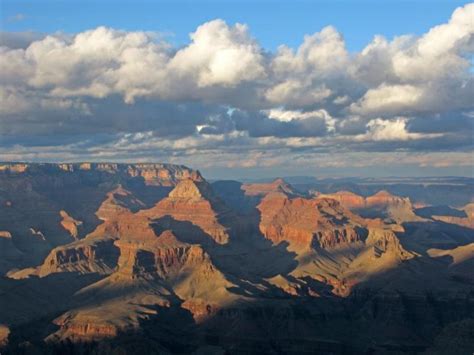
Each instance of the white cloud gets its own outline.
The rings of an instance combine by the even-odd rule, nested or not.
[[[329,84],[335,79],[339,79],[346,75],[349,58],[342,35],[333,27],[329,26],[324,28],[320,32],[305,37],[303,42],[296,52],[286,46],[281,46],[269,65],[272,76],[268,87],[264,92],[264,98],[273,103],[280,104],[305,106],[320,103],[334,93]]]
[[[426,34],[420,38],[410,47],[395,54],[393,58],[393,65],[396,75],[403,80],[410,81],[417,81],[436,80],[440,78],[444,80],[448,77],[459,77],[470,65],[468,58],[461,55],[474,49],[473,43],[474,27],[474,4],[469,4],[464,7],[456,10],[447,24],[440,25],[433,28]]]
[[[269,118],[277,120],[283,122],[289,122],[293,120],[312,120],[310,119],[323,120],[326,124],[327,130],[331,132],[335,130],[336,121],[327,111],[322,109],[320,110],[305,112],[294,110],[272,109],[265,112]]]
[[[387,85],[383,84],[376,88],[368,90],[362,98],[357,103],[353,103],[350,107],[352,112],[362,114],[369,114],[385,112],[393,114],[401,113],[407,110],[417,109],[416,108],[422,98],[423,90],[417,87],[410,85]]]
[[[392,120],[384,120],[379,118],[371,120],[367,125],[368,130],[367,134],[356,136],[356,140],[369,141],[401,141],[441,137],[441,134],[422,134],[409,132],[406,127],[408,120],[407,118],[400,117]]]
[[[343,38],[339,32],[332,25],[324,28],[319,32],[305,37],[303,42],[296,52],[285,46],[281,46],[272,63],[272,69],[278,76],[283,75],[293,75],[296,73],[310,74],[322,76],[343,70],[349,59]]]
[[[339,105],[343,105],[350,101],[350,97],[346,95],[342,96],[340,96],[336,97],[333,101],[334,104]]]
[[[265,76],[265,71],[260,47],[249,35],[247,26],[240,24],[230,27],[223,20],[215,20],[202,25],[191,35],[192,43],[177,52],[170,62],[170,68],[181,74],[195,76],[198,87],[203,87],[215,85],[234,86],[243,81],[255,80]]]
[[[332,91],[324,85],[314,87],[310,81],[306,80],[295,80],[291,79],[275,85],[275,86],[268,89],[265,94],[265,98],[272,103],[281,104],[287,104],[305,106],[321,102],[332,94]]]

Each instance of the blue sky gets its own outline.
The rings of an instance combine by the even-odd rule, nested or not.
[[[0,56],[0,161],[65,161],[170,162],[198,168],[213,177],[244,177],[305,175],[409,175],[474,175],[474,109],[473,92],[474,4],[463,1],[185,1],[97,1],[0,0],[1,11]]]
[[[305,34],[311,34],[328,25],[334,25],[344,36],[348,50],[357,51],[363,48],[377,33],[389,38],[403,33],[419,35],[426,32],[433,26],[447,21],[455,8],[467,3],[466,1],[449,0],[395,1],[345,1],[341,0],[327,1],[281,1],[249,0],[235,1],[231,0],[211,1],[173,1],[73,0],[26,1],[20,0],[2,0],[1,7],[2,29],[6,31],[35,31],[49,33],[59,31],[74,33],[104,25],[119,29],[130,30],[146,30],[162,32],[168,35],[167,40],[179,46],[189,42],[189,33],[195,30],[200,24],[219,17],[230,23],[240,22],[249,25],[252,35],[257,38],[263,47],[272,50],[282,43],[294,47],[300,44]]]

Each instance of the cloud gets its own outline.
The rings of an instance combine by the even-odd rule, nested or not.
[[[10,49],[20,49],[18,48],[24,49],[28,47],[32,42],[37,41],[42,39],[45,35],[41,33],[32,31],[16,32],[12,32],[0,31],[0,47],[7,47]]]
[[[396,114],[416,109],[422,98],[423,94],[423,90],[417,87],[410,85],[387,85],[383,84],[375,89],[369,89],[359,101],[351,105],[350,108],[352,112],[360,114],[378,114],[383,113]]]
[[[336,120],[325,110],[321,109],[321,110],[306,112],[296,111],[277,109],[272,109],[267,111],[268,117],[283,122],[290,122],[294,120],[313,120],[311,119],[321,120],[325,122],[328,131],[335,131],[335,124]]]
[[[103,27],[80,33],[72,38],[67,38],[51,35],[33,43],[23,50],[3,50],[2,59],[7,64],[8,82],[14,81],[17,86],[22,85],[37,89],[47,89],[55,96],[86,96],[101,98],[116,94],[122,95],[126,103],[132,103],[138,97],[178,98],[183,99],[190,95],[191,91],[211,86],[233,87],[242,82],[254,80],[265,75],[259,46],[250,37],[246,26],[240,24],[230,27],[219,19],[202,25],[191,36],[192,42],[186,47],[174,52],[167,43],[157,41],[157,36],[151,33],[141,32],[125,32]]]
[[[179,76],[191,76],[196,82],[198,87],[204,87],[216,85],[229,86],[235,86],[244,81],[256,80],[265,76],[265,71],[260,46],[249,36],[247,25],[237,24],[231,27],[221,20],[214,20],[198,27],[196,31],[190,35],[192,42],[188,46],[178,51],[169,64],[171,70],[176,71]]]
[[[270,103],[291,106],[295,105],[304,106],[310,106],[314,104],[321,104],[335,92],[331,87],[346,76],[346,67],[349,62],[349,55],[345,47],[344,41],[341,35],[334,27],[329,26],[324,28],[320,32],[305,37],[303,42],[296,52],[284,45],[279,47],[278,51],[272,59],[269,66],[272,76],[268,88],[264,90],[264,96]]]
[[[359,53],[349,53],[343,35],[331,26],[306,36],[296,49],[282,44],[275,53],[262,48],[245,24],[229,24],[219,19],[204,23],[191,33],[189,43],[178,48],[165,41],[160,34],[142,31],[126,31],[102,27],[74,34],[1,33],[0,46],[0,147],[12,147],[18,142],[13,155],[0,150],[0,161],[21,153],[31,158],[25,147],[41,146],[42,157],[55,156],[59,150],[69,159],[87,156],[94,158],[137,158],[167,157],[185,160],[194,155],[204,164],[213,164],[219,154],[235,160],[238,155],[245,156],[243,166],[276,165],[313,154],[331,154],[402,151],[409,152],[472,151],[473,111],[472,94],[474,87],[470,57],[474,51],[473,3],[456,9],[447,23],[436,26],[421,36],[401,35],[390,40],[378,35]]]
[[[401,141],[425,138],[435,138],[440,136],[442,134],[428,134],[414,133],[408,132],[407,127],[407,118],[397,118],[393,120],[384,120],[379,118],[370,121],[367,125],[368,131],[365,135],[359,136],[362,140],[385,141]]]
[[[474,27],[472,21],[474,14],[474,4],[469,4],[464,7],[459,8],[454,11],[449,22],[435,27],[416,41],[413,46],[403,51],[396,53],[393,61],[395,73],[401,78],[408,80],[435,80],[445,77],[449,77],[462,76],[464,71],[470,65],[466,58],[458,54],[464,54],[474,49]]]

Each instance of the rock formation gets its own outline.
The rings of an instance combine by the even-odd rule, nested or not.
[[[81,163],[52,165],[4,164],[0,168],[0,205],[0,284],[0,345],[12,353],[43,351],[50,353],[66,353],[77,345],[90,352],[191,353],[198,351],[285,353],[416,353],[435,347],[434,340],[453,329],[474,313],[473,290],[474,242],[469,224],[474,212],[471,203],[455,216],[415,216],[410,200],[382,191],[366,198],[346,191],[309,197],[302,195],[281,179],[261,184],[209,184],[198,172],[184,167],[161,164],[137,164]]]
[[[349,191],[340,191],[330,194],[320,194],[318,197],[332,198],[340,202],[345,207],[366,217],[382,217],[387,218],[397,223],[406,222],[418,221],[423,220],[414,213],[414,208],[411,203],[410,199],[393,195],[386,191],[382,190],[375,194],[365,198]]]
[[[346,244],[356,243],[362,241],[362,232],[357,229],[362,225],[357,223],[357,217],[351,222],[347,216],[353,217],[349,211],[343,209],[338,202],[331,199],[320,198],[316,199],[290,198],[282,193],[269,193],[258,206],[261,215],[260,230],[265,237],[276,243],[284,241],[302,248],[318,247],[327,249]]]
[[[74,239],[77,239],[79,233],[77,229],[81,227],[82,223],[81,221],[76,220],[72,217],[65,211],[61,209],[60,214],[62,218],[61,224],[63,228],[67,230]]]
[[[258,183],[246,184],[242,185],[242,190],[244,190],[247,196],[264,196],[269,193],[273,193],[278,192],[290,195],[294,195],[296,194],[293,188],[281,178],[279,178],[269,183]]]
[[[107,193],[107,197],[105,201],[103,201],[96,213],[98,218],[105,221],[111,219],[119,219],[121,215],[144,208],[145,204],[141,201],[133,196],[131,192],[125,189],[120,185],[118,187],[111,191]]]
[[[432,216],[433,219],[448,223],[455,224],[461,226],[463,226],[469,228],[474,229],[474,203],[470,203],[460,209],[465,212],[466,216],[466,217],[447,216],[435,215]]]
[[[204,181],[200,182],[187,179],[180,182],[170,193],[168,197],[162,200],[152,208],[142,213],[150,219],[158,220],[163,217],[169,216],[176,221],[184,221],[189,222],[197,226],[214,240],[217,244],[224,244],[228,242],[229,238],[228,230],[220,221],[227,221],[232,219],[232,213],[219,198],[214,195],[208,183]],[[165,222],[164,228],[168,228]]]
[[[203,180],[199,172],[183,166],[167,164],[124,164],[102,163],[46,164],[24,163],[2,163],[0,167],[0,229],[11,232],[13,245],[22,253],[22,259],[18,266],[37,266],[53,248],[83,238],[97,227],[101,220],[96,216],[113,212],[104,210],[107,204],[98,212],[101,203],[107,198],[106,194],[115,189],[113,198],[115,208],[123,204],[133,212],[154,204],[168,193],[169,189],[183,179]],[[127,197],[124,191],[128,191],[131,201],[127,201]]]

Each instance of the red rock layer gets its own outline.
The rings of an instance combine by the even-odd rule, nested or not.
[[[319,197],[331,198],[336,200],[341,203],[345,207],[351,209],[357,209],[379,207],[385,207],[391,205],[400,205],[408,203],[411,205],[409,199],[398,196],[393,195],[386,191],[382,190],[373,195],[366,198],[349,191],[340,191],[330,194],[320,194]]]
[[[348,191],[338,191],[338,192],[331,194],[323,195],[325,194],[320,194],[319,197],[323,197],[332,198],[336,200],[342,205],[347,208],[352,209],[364,208],[365,206],[365,198],[352,192]]]
[[[124,189],[120,184],[117,188],[107,193],[107,197],[101,205],[95,214],[102,220],[114,219],[118,219],[121,215],[125,213],[129,213],[133,209],[139,209],[144,207],[144,203],[134,197],[129,191]]]
[[[162,249],[163,240],[169,239],[166,235],[158,238],[153,227],[154,220],[168,215],[179,221],[188,221],[202,229],[202,231],[186,227],[184,231],[187,236],[197,233],[196,237],[205,242],[202,238],[207,238],[204,232],[218,243],[225,243],[228,239],[227,229],[218,222],[219,211],[224,214],[228,212],[219,200],[214,198],[208,184],[203,182],[197,183],[189,179],[183,181],[170,193],[169,197],[161,201],[151,209],[132,213],[129,208],[135,206],[142,206],[140,201],[136,199],[127,191],[120,187],[110,192],[96,214],[105,221],[84,239],[52,250],[38,271],[41,276],[45,276],[51,273],[66,271],[110,273],[113,263],[118,257],[118,247],[121,255],[119,265],[125,266],[130,265],[129,275],[151,272],[162,276],[168,273],[167,266],[170,258],[179,259],[185,254],[191,258],[202,258],[202,250],[196,247],[182,244],[174,250]],[[103,259],[109,261],[104,264]],[[107,249],[111,254],[107,255]]]
[[[132,177],[141,176],[147,185],[164,186],[175,186],[180,180],[187,179],[191,179],[197,181],[202,181],[203,179],[199,171],[190,169],[184,166],[168,164],[151,163],[133,164],[101,163],[74,163],[52,164],[34,164],[14,163],[0,164],[0,172],[4,171],[12,173],[23,173],[32,169],[37,171],[39,170],[58,169],[66,172],[83,171],[93,171],[106,172],[112,174],[119,174]]]
[[[218,198],[214,196],[207,182],[198,182],[188,179],[180,182],[170,193],[168,197],[162,200],[155,206],[142,214],[151,219],[158,219],[162,217],[169,216],[178,221],[187,221],[199,227],[206,233],[216,242],[220,244],[224,244],[228,242],[229,237],[227,229],[218,221],[221,219],[227,219],[231,212]]]
[[[264,183],[242,184],[242,188],[247,196],[263,196],[269,193],[274,192],[279,192],[289,194],[294,194],[293,188],[282,179],[277,179],[270,183]]]
[[[415,214],[413,206],[409,198],[402,197],[393,195],[386,191],[380,191],[373,195],[366,198],[346,191],[342,191],[332,194],[320,195],[320,197],[332,198],[340,202],[343,206],[352,210],[357,213],[367,213],[370,215],[379,215],[384,218],[400,223],[412,221],[421,221],[422,219]]]
[[[409,199],[398,196],[393,195],[386,191],[382,190],[373,195],[366,198],[366,207],[384,206],[398,204],[404,204],[408,202],[409,204]]]
[[[359,224],[353,224],[348,218],[353,216],[348,211],[343,209],[338,202],[330,199],[309,199],[297,198],[291,199],[287,196],[281,193],[269,193],[258,206],[261,215],[260,230],[265,237],[271,240],[275,243],[286,241],[296,246],[308,248],[312,246],[314,247],[331,248],[343,244],[350,244],[361,240],[361,235],[357,232],[356,228]]]
[[[171,231],[164,231],[160,236],[153,239],[147,239],[135,240],[128,238],[116,241],[115,244],[120,250],[120,255],[117,274],[128,279],[134,279],[138,278],[151,279],[156,278],[165,279],[178,276],[181,270],[185,267],[194,267],[204,263],[210,265],[210,260],[208,256],[200,246],[183,243],[177,240]]]
[[[120,329],[113,324],[109,323],[102,323],[90,321],[91,322],[71,322],[67,319],[59,319],[53,322],[61,328],[61,332],[69,335],[70,339],[80,338],[81,339],[94,339],[113,338],[117,336]]]
[[[204,181],[199,171],[187,169],[180,169],[172,167],[168,165],[160,164],[136,164],[128,166],[127,171],[130,176],[139,176],[143,177],[147,185],[174,186],[180,181],[186,179],[190,179],[194,181]]]
[[[39,269],[39,276],[45,276],[54,273],[68,271],[74,271],[86,273],[92,272],[105,273],[110,273],[114,266],[114,261],[118,256],[118,250],[113,247],[113,240],[99,240],[97,241],[81,241],[64,246],[58,247],[52,250]]]

